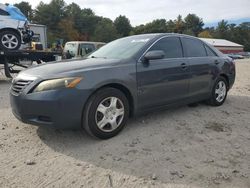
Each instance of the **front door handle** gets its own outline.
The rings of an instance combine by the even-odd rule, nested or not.
[[[217,66],[220,62],[218,60],[215,60],[214,62]]]
[[[188,68],[186,67],[188,67],[186,63],[182,63],[181,66],[181,68],[184,70]]]

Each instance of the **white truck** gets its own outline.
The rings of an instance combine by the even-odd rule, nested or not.
[[[44,50],[45,49],[48,47],[47,44],[47,27],[45,25],[35,24],[29,24],[30,30],[32,30],[34,34],[32,38],[33,43],[34,42],[37,42],[41,44],[42,44]]]
[[[81,41],[70,41],[65,44],[63,51],[63,59],[79,58],[84,56],[96,50],[105,45],[105,43],[101,42],[82,41]]]

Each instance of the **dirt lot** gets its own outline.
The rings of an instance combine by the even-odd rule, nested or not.
[[[8,90],[11,82],[1,77],[0,80],[0,187],[130,187],[176,187],[180,188],[189,187],[250,187],[250,60],[242,60],[237,62],[237,79],[233,88],[229,93],[228,99],[222,107],[211,107],[201,103],[196,107],[183,107],[160,112],[130,120],[129,124],[117,137],[104,141],[97,140],[89,137],[83,133],[75,131],[64,131],[26,125],[21,123],[12,115],[9,103]]]

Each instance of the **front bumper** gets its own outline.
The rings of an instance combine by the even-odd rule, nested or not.
[[[86,102],[90,94],[90,91],[77,89],[75,87],[74,89],[70,89],[54,90],[42,92],[33,93],[23,92],[19,95],[16,95],[10,92],[10,100],[13,114],[21,121],[28,124],[53,127],[63,129],[77,129],[81,128],[82,116],[83,109]]]

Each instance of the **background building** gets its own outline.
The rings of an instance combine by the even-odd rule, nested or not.
[[[202,38],[199,38],[202,40],[206,42],[215,47],[223,53],[227,54],[232,53],[237,53],[245,51],[243,50],[244,46],[227,40],[221,39]]]

